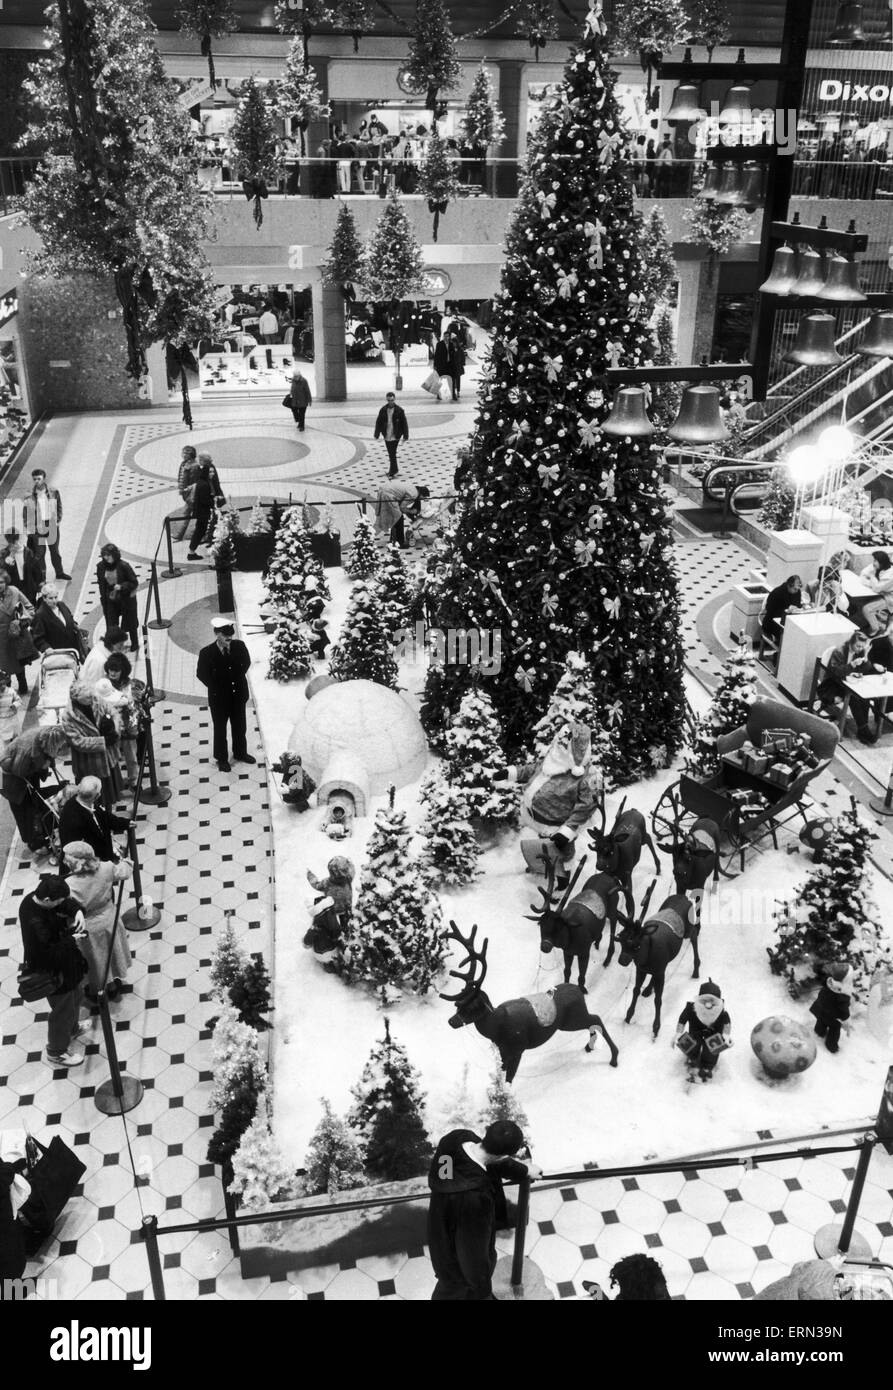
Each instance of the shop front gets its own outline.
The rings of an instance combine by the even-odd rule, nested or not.
[[[0,477],[5,473],[18,446],[25,434],[31,421],[26,374],[19,334],[18,316],[19,304],[17,290],[11,289],[0,297]]]

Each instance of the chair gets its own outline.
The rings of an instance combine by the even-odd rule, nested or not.
[[[811,712],[817,697],[818,687],[825,675],[834,647],[833,645],[828,648],[816,659],[806,707]]]
[[[757,659],[769,670],[774,674],[780,651],[780,641],[764,633],[763,626],[767,606],[764,602],[758,615],[759,631],[759,637],[757,647]],[[774,656],[775,660],[772,664],[763,659],[767,655]]]

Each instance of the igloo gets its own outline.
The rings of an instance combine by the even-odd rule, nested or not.
[[[367,773],[371,795],[385,794],[391,784],[398,788],[417,780],[427,763],[427,743],[419,719],[408,703],[396,692],[371,681],[353,680],[333,684],[321,689],[304,706],[289,739],[289,750],[299,753],[307,770],[316,782],[320,782],[334,755],[345,752],[361,762]]]

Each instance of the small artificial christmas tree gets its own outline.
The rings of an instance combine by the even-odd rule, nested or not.
[[[413,590],[400,547],[395,545],[389,545],[384,555],[380,557],[380,565],[372,586],[381,603],[386,625],[392,639],[396,640],[398,634],[407,630],[411,621],[414,599]]]
[[[238,30],[238,19],[230,0],[179,0],[179,7],[176,17],[181,32],[200,38],[200,53],[208,59],[209,79],[214,88],[217,84],[211,43],[212,37],[225,37]]]
[[[715,742],[719,737],[735,730],[745,723],[751,706],[757,697],[755,656],[749,638],[742,636],[724,664],[720,681],[705,715],[693,720],[688,732],[688,748],[686,754],[686,769],[693,775],[706,776],[712,774],[720,764]]]
[[[262,504],[259,497],[255,503],[250,514],[246,531],[248,535],[270,534],[271,528],[266,508]]]
[[[301,615],[290,612],[282,612],[271,642],[268,677],[283,682],[307,678],[311,667],[311,649],[306,625]]]
[[[266,1081],[266,1068],[257,1031],[240,1020],[237,1011],[230,1002],[225,1002],[215,1024],[212,1036],[212,1067],[214,1082],[211,1097],[211,1108],[218,1112],[222,1109],[234,1081],[245,1076],[253,1076],[259,1091],[264,1088]]]
[[[377,986],[391,986],[425,994],[442,969],[448,945],[439,904],[411,851],[411,834],[404,814],[391,804],[378,810],[361,874],[355,907],[342,948],[345,977],[349,980],[362,980]]]
[[[330,599],[330,591],[322,565],[312,553],[310,534],[303,520],[301,507],[295,504],[288,511],[275,533],[274,553],[268,566],[264,581],[268,600],[281,611],[303,614],[305,603],[304,581],[311,577],[316,583],[316,592],[324,599]],[[271,512],[271,527],[274,518]]]
[[[469,1065],[466,1061],[463,1065],[459,1079],[451,1089],[445,1098],[441,1114],[440,1131],[444,1134],[459,1128],[466,1129],[474,1126],[477,1108],[471,1098],[469,1084]]]
[[[497,1059],[491,1072],[485,1102],[480,1112],[479,1121],[482,1130],[499,1121],[509,1121],[518,1125],[525,1133],[529,1125],[529,1120],[512,1089],[506,1082],[501,1062]]]
[[[243,86],[230,133],[234,163],[247,200],[253,200],[253,218],[259,230],[263,221],[262,200],[268,197],[269,184],[275,185],[280,173],[281,166],[276,129],[273,114],[261,86],[252,75]]]
[[[360,1148],[347,1123],[335,1114],[328,1100],[322,1097],[323,1115],[311,1139],[305,1163],[304,1189],[308,1194],[325,1193],[331,1195],[339,1191],[366,1186],[366,1181]]]
[[[794,999],[823,979],[822,967],[842,962],[853,968],[853,1001],[865,1005],[874,970],[893,959],[893,944],[880,923],[878,909],[872,897],[867,872],[868,845],[877,837],[862,820],[855,799],[851,799],[851,809],[837,818],[824,848],[822,862],[813,869],[792,910],[776,927],[777,941],[767,949],[772,973],[783,976]]]
[[[233,1178],[228,1190],[241,1197],[241,1207],[246,1211],[261,1210],[275,1200],[282,1200],[291,1195],[295,1186],[295,1176],[285,1163],[271,1129],[266,1104],[261,1099],[255,1117],[243,1135],[238,1148],[231,1159]]]
[[[471,90],[460,125],[461,133],[466,143],[472,147],[479,159],[483,160],[489,147],[499,145],[505,137],[505,121],[497,102],[495,90],[489,71],[482,60]]]
[[[229,988],[244,969],[248,960],[247,955],[238,944],[233,917],[228,914],[224,920],[212,958],[210,976],[213,996],[222,1001],[227,1000]]]
[[[309,66],[307,59],[306,44],[302,36],[296,36],[290,44],[283,77],[276,87],[275,107],[278,115],[288,121],[296,122],[300,135],[300,152],[302,156],[306,153],[305,133],[311,121],[329,119],[330,107],[323,97],[316,74]]]
[[[421,783],[419,797],[426,811],[421,833],[424,841],[420,862],[432,885],[462,886],[473,881],[480,873],[479,864],[480,848],[469,818],[468,808],[464,793],[459,788],[449,784],[436,774],[432,774]]]
[[[555,737],[567,723],[582,722],[590,731],[593,766],[599,769],[606,787],[613,785],[614,776],[613,741],[609,726],[614,712],[601,710],[595,694],[593,671],[589,660],[579,652],[569,652],[565,660],[565,668],[556,686],[545,713],[533,728],[535,758],[544,758]]]
[[[415,26],[403,79],[406,86],[417,92],[425,92],[427,109],[436,113],[439,94],[454,90],[459,84],[461,70],[457,55],[457,45],[444,0],[417,0]]]
[[[329,668],[330,673],[337,681],[369,680],[393,689],[397,688],[398,669],[392,653],[392,641],[380,600],[370,584],[361,580],[353,585],[344,622],[337,643],[333,648]]]
[[[217,569],[234,569],[236,564],[235,536],[240,530],[239,514],[232,506],[226,505],[216,510],[213,537],[210,546],[210,558]]]
[[[446,212],[450,203],[458,197],[459,183],[455,161],[449,157],[445,142],[435,133],[429,137],[420,169],[419,188],[422,197],[427,199],[428,209],[433,215],[433,242],[437,242],[440,216]]]
[[[255,1072],[249,1067],[231,1079],[226,1098],[220,1111],[220,1119],[208,1145],[207,1158],[209,1162],[220,1165],[229,1165],[242,1137],[256,1116],[261,1091]]]
[[[545,47],[549,41],[557,37],[559,31],[557,17],[555,13],[554,0],[523,0],[516,13],[517,23],[516,33],[527,40],[530,47],[534,49],[536,62],[538,61],[540,49]]]
[[[494,782],[508,778],[508,764],[501,750],[501,730],[489,696],[477,687],[465,695],[445,738],[445,760],[444,775],[449,783],[463,792],[472,823],[491,825],[513,821],[517,814],[518,798],[515,789],[495,787]]]
[[[364,250],[353,214],[348,204],[343,203],[339,211],[334,234],[325,258],[319,266],[323,283],[339,287],[346,301],[357,297],[352,285],[362,280]]]
[[[769,489],[756,519],[759,524],[773,531],[788,530],[792,523],[796,499],[796,490],[793,485],[787,467],[781,466],[772,474]]]
[[[229,987],[229,998],[238,1015],[240,1021],[259,1031],[266,1031],[272,1026],[264,1015],[271,1011],[270,977],[261,955],[250,957]]]
[[[375,541],[374,527],[369,517],[363,513],[357,521],[350,556],[344,568],[349,578],[356,580],[366,580],[378,571],[380,560]]]
[[[674,319],[674,311],[665,303],[657,308],[652,322],[654,335],[653,362],[655,366],[671,366],[676,364],[677,360]],[[683,389],[681,384],[672,382],[654,384],[651,388],[652,393],[649,410],[650,415],[657,428],[666,429],[673,423],[678,413]]]
[[[424,1098],[420,1090],[418,1074],[410,1064],[404,1047],[391,1037],[389,1019],[384,1019],[384,1039],[374,1046],[357,1086],[353,1089],[354,1103],[347,1121],[359,1133],[363,1146],[366,1173],[371,1177],[387,1181],[403,1180],[426,1173],[433,1154],[423,1118]]]
[[[643,261],[643,294],[646,318],[655,312],[656,307],[667,300],[678,277],[678,273],[672,247],[672,240],[667,221],[661,209],[655,206],[651,212],[643,230],[641,249]]]

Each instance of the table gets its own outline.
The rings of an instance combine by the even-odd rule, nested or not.
[[[852,570],[845,569],[841,571],[841,586],[845,595],[849,598],[858,598],[881,597],[872,589]]]
[[[802,704],[808,699],[812,685],[816,661],[828,648],[840,645],[847,640],[855,628],[855,624],[843,615],[821,611],[809,612],[790,611],[784,624],[777,675],[779,685],[796,703]]]
[[[876,720],[878,731],[881,729],[886,710],[888,700],[893,697],[893,672],[849,677],[843,682],[844,694],[843,707],[839,722],[839,728],[842,736],[849,710],[851,696],[855,694],[864,699],[879,703],[879,709],[876,709]]]

